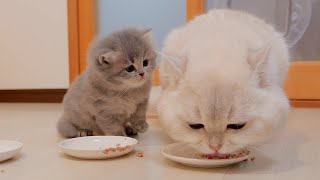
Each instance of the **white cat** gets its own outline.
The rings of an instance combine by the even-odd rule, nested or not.
[[[253,16],[243,12],[228,10],[213,10],[204,15],[199,16],[185,26],[172,31],[168,36],[165,42],[165,46],[162,52],[163,58],[160,67],[160,73],[162,92],[158,106],[159,117],[167,133],[176,141],[193,144],[200,153],[221,155],[234,152],[247,146],[267,140],[284,126],[289,109],[289,104],[282,87],[287,74],[289,56],[287,46],[282,35],[276,32],[273,27]]]

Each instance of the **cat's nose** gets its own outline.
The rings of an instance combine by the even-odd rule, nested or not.
[[[143,72],[144,73],[139,73],[140,76],[143,77],[145,73]]]
[[[220,150],[222,147],[222,145],[221,144],[215,145],[209,144],[211,145],[209,145],[212,150],[216,152]]]

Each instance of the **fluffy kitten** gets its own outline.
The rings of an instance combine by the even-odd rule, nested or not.
[[[172,31],[167,38],[162,53],[164,57],[160,66],[160,73],[162,92],[158,107],[159,116],[168,134],[177,141],[193,144],[198,151],[207,154],[222,154],[231,153],[252,144],[267,140],[284,125],[289,110],[289,106],[287,98],[283,91],[282,87],[287,74],[288,64],[288,49],[283,37],[270,26],[261,20],[247,13],[229,10],[214,10],[196,18],[185,26]]]
[[[60,120],[58,121],[57,128],[60,134],[65,137],[71,137],[91,135],[131,135],[147,131],[148,125],[145,120],[146,109],[151,85],[152,73],[156,64],[155,60],[156,58],[151,41],[147,34],[149,30],[143,31],[131,28],[127,28],[113,33],[106,37],[99,38],[92,44],[88,59],[88,66],[85,72],[78,78],[75,81],[69,89],[63,100],[64,111]]]

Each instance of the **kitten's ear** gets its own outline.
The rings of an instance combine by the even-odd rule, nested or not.
[[[160,76],[161,84],[163,89],[167,89],[169,88],[173,90],[174,89],[176,89],[179,83],[182,79],[186,70],[187,63],[187,59],[184,57],[177,57],[164,55],[162,54],[163,57],[160,66]]]
[[[152,28],[148,28],[143,30],[142,31],[143,36],[144,35],[148,35],[149,33],[150,31],[151,33]]]
[[[112,63],[115,59],[117,54],[114,52],[108,52],[104,54],[103,54],[98,57],[98,60],[101,65],[105,64],[108,65]]]
[[[256,70],[258,67],[264,63],[268,56],[271,48],[271,44],[268,44],[264,47],[259,49],[254,52],[249,52],[248,60],[248,64],[249,64],[252,70]]]

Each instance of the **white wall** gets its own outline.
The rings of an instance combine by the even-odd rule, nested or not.
[[[67,0],[0,0],[0,7],[0,89],[18,89],[67,88],[69,83],[68,46],[67,11]]]

